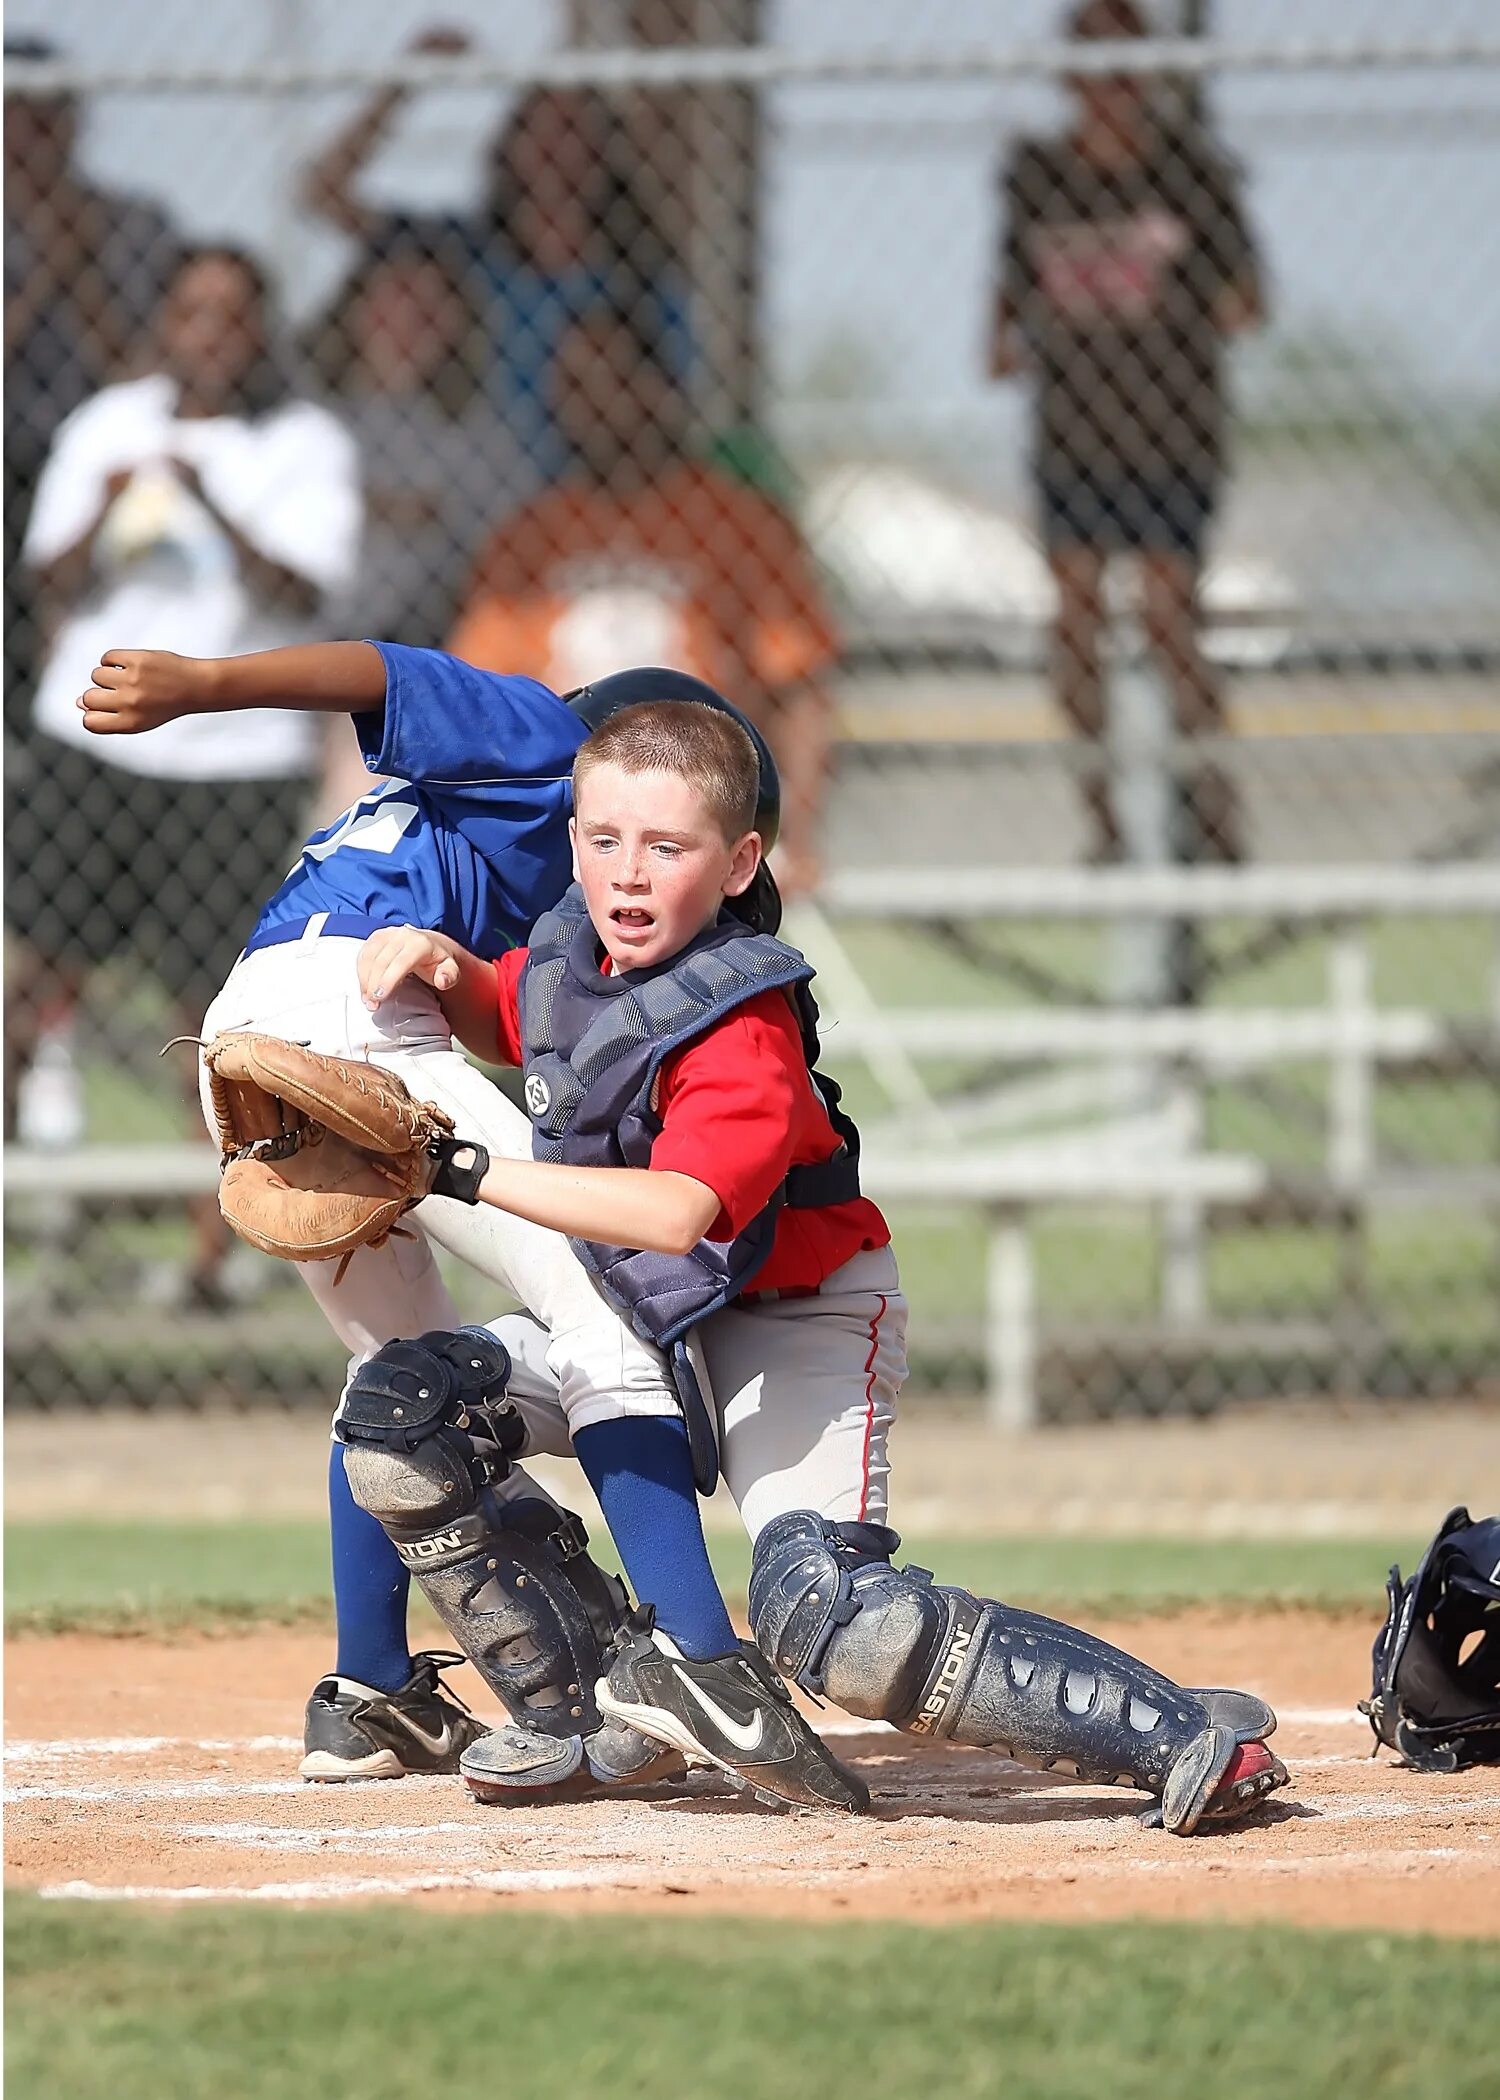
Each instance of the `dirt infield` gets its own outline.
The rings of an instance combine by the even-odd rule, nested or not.
[[[1123,1420],[1051,1427],[1000,1438],[976,1409],[909,1404],[893,1436],[894,1522],[905,1532],[1149,1537],[1427,1537],[1455,1501],[1487,1510],[1500,1472],[1500,1403],[1424,1403],[1417,1435],[1409,1404],[1288,1401],[1240,1406],[1204,1421]],[[5,1507],[10,1519],[85,1518],[257,1518],[326,1515],[327,1423],[319,1410],[187,1413],[159,1408],[151,1413],[148,1436],[137,1413],[12,1413],[5,1426]],[[529,1459],[536,1476],[592,1526],[598,1513],[574,1463]],[[705,1509],[705,1524],[744,1535],[737,1513],[723,1489]]]
[[[828,1821],[761,1810],[701,1777],[680,1788],[542,1810],[481,1809],[456,1779],[323,1788],[294,1779],[301,1700],[327,1659],[321,1636],[278,1632],[166,1642],[69,1636],[11,1642],[7,1668],[6,1863],[10,1882],[80,1899],[309,1901],[376,1896],[613,1910],[683,1906],[825,1918],[852,1912],[929,1920],[995,1917],[1070,1920],[1141,1914],[1244,1918],[1474,1934],[1500,1930],[1500,1769],[1426,1779],[1369,1756],[1369,1732],[1352,1708],[1366,1681],[1367,1626],[1308,1614],[1199,1615],[1098,1628],[1189,1682],[1241,1682],[1266,1693],[1284,1716],[1278,1742],[1293,1782],[1246,1828],[1184,1842],[1138,1827],[1135,1796],[1042,1779],[989,1752],[940,1750],[827,1713],[820,1718],[876,1797],[872,1818]]]

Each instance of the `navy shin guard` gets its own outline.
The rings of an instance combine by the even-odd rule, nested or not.
[[[1122,1650],[1059,1622],[934,1582],[928,1571],[891,1564],[900,1539],[883,1526],[828,1523],[812,1512],[794,1512],[772,1521],[756,1542],[750,1589],[751,1623],[761,1649],[783,1674],[861,1717],[884,1719],[915,1735],[999,1749],[1025,1765],[1099,1783],[1129,1784],[1159,1797],[1165,1827],[1185,1834],[1195,1827],[1240,1743],[1264,1739],[1276,1720],[1266,1703],[1244,1692],[1185,1689]]]
[[[486,1330],[476,1329],[390,1342],[360,1368],[350,1385],[338,1422],[351,1494],[380,1523],[454,1639],[515,1720],[544,1735],[587,1735],[601,1724],[593,1689],[614,1629],[624,1615],[624,1589],[591,1561],[582,1522],[539,1496],[505,1487],[524,1434],[519,1416],[505,1397],[509,1357]]]

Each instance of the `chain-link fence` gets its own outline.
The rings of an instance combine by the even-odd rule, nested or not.
[[[403,0],[334,15],[291,0],[189,8],[55,0],[6,32],[7,1372],[16,1401],[329,1399],[342,1356],[295,1275],[223,1239],[183,1053],[157,1050],[196,1023],[305,835],[369,784],[348,726],[297,713],[175,721],[139,740],[91,741],[73,704],[106,647],[220,655],[354,633],[437,647],[565,689],[625,663],[676,663],[729,691],[767,726],[788,790],[779,871],[831,1020],[826,1055],[867,1128],[867,1181],[894,1216],[920,1387],[989,1388],[1000,1415],[1210,1407],[1245,1393],[1478,1391],[1500,1348],[1500,1132],[1495,851],[1500,799],[1500,40],[1485,6],[1398,7],[1219,5],[955,8],[669,0],[469,7],[439,30]],[[493,1286],[457,1276],[466,1312],[485,1314]]]

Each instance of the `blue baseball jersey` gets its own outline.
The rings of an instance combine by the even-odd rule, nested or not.
[[[366,764],[385,779],[305,844],[297,863],[257,919],[251,942],[322,913],[366,919],[374,926],[412,924],[441,932],[487,959],[524,942],[537,918],[559,900],[570,880],[571,765],[587,727],[558,696],[535,680],[480,671],[438,651],[377,643],[387,670],[384,707],[352,717]]]

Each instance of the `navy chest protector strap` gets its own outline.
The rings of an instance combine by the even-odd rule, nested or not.
[[[599,969],[596,936],[576,885],[535,928],[519,990],[525,1101],[533,1123],[533,1151],[538,1159],[581,1166],[646,1167],[661,1124],[657,1111],[658,1079],[664,1060],[766,990],[782,990],[792,1002],[810,1072],[840,1143],[826,1162],[793,1167],[766,1207],[731,1241],[702,1240],[684,1256],[573,1240],[574,1250],[611,1302],[629,1317],[636,1332],[670,1354],[688,1426],[700,1488],[708,1493],[717,1479],[717,1452],[711,1417],[682,1345],[693,1326],[747,1289],[770,1252],[781,1207],[814,1208],[848,1202],[859,1194],[857,1130],[839,1106],[839,1088],[814,1069],[819,1049],[811,967],[796,950],[725,915],[665,965],[608,977]]]

